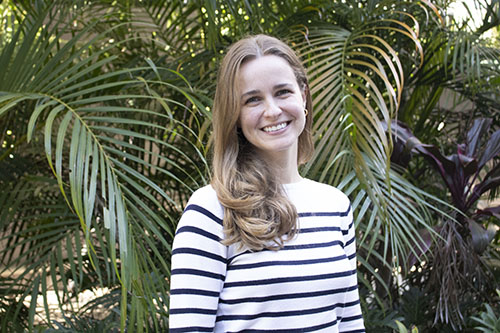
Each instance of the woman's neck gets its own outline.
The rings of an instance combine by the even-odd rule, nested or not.
[[[302,179],[298,171],[297,154],[286,152],[278,152],[276,153],[272,153],[261,156],[266,162],[276,176],[278,181],[282,184],[286,184],[298,182]]]
[[[278,174],[278,178],[281,184],[289,184],[298,182],[302,180],[303,179],[300,175],[297,168],[295,168],[295,171],[285,171],[281,172]]]

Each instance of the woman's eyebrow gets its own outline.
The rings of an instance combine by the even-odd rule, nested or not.
[[[251,90],[247,92],[246,92],[243,94],[242,94],[241,98],[243,99],[247,96],[258,94],[261,91],[257,90]]]
[[[282,83],[275,85],[273,88],[274,90],[283,88],[292,86],[292,84],[290,83]],[[244,96],[252,95],[260,93],[260,90],[256,89],[252,90],[251,90],[242,94],[242,98],[246,97]]]
[[[292,86],[292,84],[288,83],[281,83],[274,86],[275,91],[277,89],[279,89]]]

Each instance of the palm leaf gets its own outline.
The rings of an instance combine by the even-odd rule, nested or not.
[[[159,326],[157,311],[166,312],[164,305],[168,297],[164,282],[170,272],[164,257],[173,236],[174,222],[181,210],[180,193],[188,193],[206,182],[208,171],[203,151],[195,133],[188,127],[174,118],[173,114],[194,112],[183,104],[152,92],[156,89],[182,95],[197,110],[206,108],[189,91],[189,87],[180,87],[168,82],[150,82],[138,76],[151,70],[151,66],[100,73],[96,75],[95,70],[106,67],[111,68],[116,57],[104,56],[118,44],[99,46],[112,30],[89,36],[92,23],[60,48],[52,41],[53,31],[45,32],[40,19],[23,38],[20,47],[6,48],[0,55],[0,59],[13,70],[4,72],[5,83],[1,86],[0,117],[17,112],[22,102],[29,101],[35,103],[27,125],[26,142],[37,142],[43,133],[45,155],[67,205],[71,210],[71,233],[66,235],[49,231],[44,227],[19,224],[24,228],[16,232],[7,228],[4,235],[12,245],[1,253],[12,253],[19,246],[29,249],[25,256],[15,257],[4,255],[9,266],[20,265],[28,261],[38,250],[41,259],[29,265],[21,277],[13,279],[13,284],[28,279],[32,286],[21,296],[33,295],[29,316],[34,317],[34,300],[40,290],[48,289],[40,275],[29,276],[40,266],[48,267],[52,287],[63,295],[59,300],[61,307],[70,295],[67,273],[74,277],[83,275],[84,260],[80,256],[83,243],[88,249],[90,262],[100,277],[101,286],[104,278],[116,276],[120,281],[122,290],[121,313],[121,328],[142,326],[149,317]],[[21,73],[21,78],[9,79],[20,60],[35,64]],[[178,185],[177,192],[162,188],[158,180]],[[77,256],[77,260],[68,262],[67,251],[62,249],[67,244]],[[48,225],[52,228],[63,226],[54,210],[53,222]],[[25,232],[41,236],[21,240]],[[140,120],[145,114],[147,119],[157,119],[158,123]],[[97,51],[88,53],[88,48],[98,46]],[[150,280],[146,276],[155,276],[155,284]],[[63,33],[63,29],[56,34],[58,40]],[[128,311],[132,314],[127,324]],[[42,34],[32,33],[41,29]]]
[[[309,31],[307,43],[301,43],[300,54],[311,65],[307,66],[311,80],[311,92],[314,99],[316,113],[314,124],[316,151],[312,161],[305,167],[308,173],[319,176],[319,180],[337,184],[354,168],[361,183],[365,185],[365,191],[371,198],[379,213],[388,222],[387,210],[389,199],[378,183],[379,175],[386,179],[386,184],[390,186],[389,174],[390,170],[389,158],[392,145],[388,136],[381,126],[382,121],[394,118],[399,103],[404,76],[395,50],[381,38],[377,36],[366,26],[357,31],[352,32],[336,27],[331,27]],[[382,28],[389,29],[394,22],[389,20]],[[377,22],[372,29],[382,29]],[[373,163],[373,167],[368,166],[367,162]],[[389,68],[391,72],[386,72],[385,68]],[[407,29],[412,30],[402,24]]]
[[[403,266],[410,254],[419,257],[426,252],[425,242],[420,233],[422,228],[435,235],[430,223],[432,210],[442,215],[447,213],[438,206],[445,204],[438,199],[420,190],[391,169],[390,158],[392,147],[390,131],[386,132],[380,124],[396,117],[406,76],[396,51],[380,34],[403,35],[415,44],[417,57],[422,57],[422,51],[416,32],[406,23],[392,19],[379,19],[352,31],[333,26],[324,26],[306,31],[307,40],[298,44],[300,53],[305,61],[311,80],[311,90],[315,107],[314,127],[316,150],[312,160],[305,167],[306,172],[314,178],[336,185],[355,198],[352,207],[359,213],[356,223],[361,238],[360,247],[362,270],[371,274],[387,292],[388,286],[371,267],[370,257],[375,256],[378,263],[385,267]],[[360,279],[372,290],[372,283],[361,274]],[[407,13],[402,18],[411,18]],[[436,204],[428,204],[430,199]]]

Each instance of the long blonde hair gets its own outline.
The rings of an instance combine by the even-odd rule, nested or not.
[[[236,90],[238,74],[242,65],[255,58],[267,55],[279,56],[287,61],[294,73],[299,87],[305,93],[307,114],[305,128],[299,137],[298,148],[298,165],[303,164],[310,158],[313,148],[311,133],[312,113],[312,101],[305,71],[299,59],[290,47],[278,39],[265,35],[254,35],[240,40],[230,47],[222,62],[219,71],[213,107],[213,140],[212,185],[224,210],[223,220],[225,233],[224,244],[228,245],[236,243],[254,250],[260,250],[264,248],[277,249],[283,247],[284,237],[291,238],[296,234],[297,213],[295,207],[284,194],[283,188],[270,168],[255,152],[252,145],[247,141],[237,126],[240,113],[240,100]]]

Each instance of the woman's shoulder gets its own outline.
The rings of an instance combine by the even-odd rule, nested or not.
[[[200,201],[209,200],[217,200],[217,196],[215,191],[212,186],[209,184],[199,188],[193,192],[190,198],[190,201]]]
[[[191,230],[193,227],[207,231],[219,237],[223,237],[222,227],[223,229],[223,210],[218,200],[214,189],[209,184],[194,191],[188,201],[184,208],[182,216],[178,222],[176,235],[181,230]]]
[[[221,219],[223,214],[223,209],[217,197],[216,192],[213,187],[209,184],[199,188],[193,192],[186,206],[186,210],[191,206],[199,206],[215,215]]]

